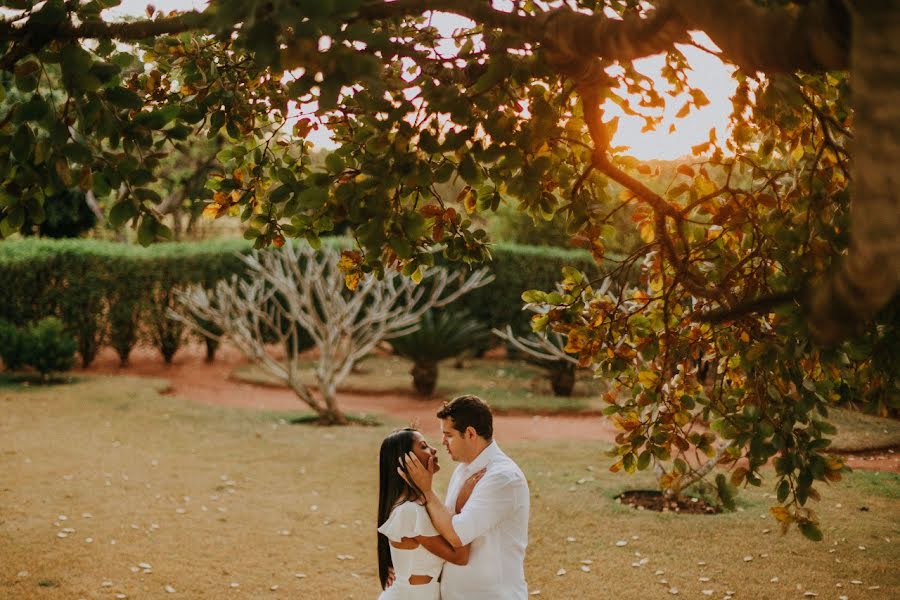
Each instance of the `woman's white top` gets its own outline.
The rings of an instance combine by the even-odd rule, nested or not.
[[[414,538],[418,536],[438,536],[439,534],[434,527],[424,506],[412,501],[407,501],[396,506],[392,511],[386,522],[378,528],[379,532],[385,535],[390,541],[401,542],[402,538]],[[411,575],[421,575],[430,576],[434,582],[440,576],[444,560],[428,551],[424,546],[420,545],[413,549],[402,549],[391,546],[390,550],[396,581],[406,583]]]

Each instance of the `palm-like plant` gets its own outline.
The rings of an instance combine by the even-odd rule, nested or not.
[[[487,327],[464,311],[427,311],[421,318],[417,329],[411,333],[390,340],[392,346],[397,354],[414,362],[411,372],[413,379],[413,385],[417,393],[423,396],[431,396],[436,386],[438,377],[438,363],[442,360],[458,356],[463,353],[480,345],[489,338],[490,333]]]
[[[522,357],[528,362],[536,365],[546,370],[549,377],[554,396],[568,397],[572,395],[576,381],[578,362],[576,358],[565,352],[566,340],[562,335],[557,332],[552,331],[541,336],[532,334],[526,337],[517,337],[508,325],[506,331],[494,329],[493,333],[508,342],[512,348],[522,353]]]

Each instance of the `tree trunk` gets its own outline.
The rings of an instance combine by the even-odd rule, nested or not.
[[[318,424],[325,426],[341,426],[349,424],[349,422],[345,415],[336,407],[332,409],[326,409],[319,413],[319,417]]]
[[[826,344],[834,344],[854,332],[859,323],[871,318],[897,294],[900,281],[900,183],[897,166],[900,157],[900,17],[897,3],[880,0],[856,0],[850,4],[854,13],[851,64],[854,107],[851,222],[849,250],[828,281],[818,287],[811,298],[809,326],[813,337]]]
[[[555,396],[570,397],[572,394],[575,383],[575,379],[576,369],[574,364],[562,362],[553,367],[550,373],[551,385]]]
[[[205,337],[204,339],[206,347],[206,355],[205,362],[210,363],[214,361],[215,356],[219,343],[218,341],[209,337]]]
[[[435,389],[438,376],[438,367],[437,363],[429,362],[417,363],[411,368],[411,373],[413,377],[413,385],[417,393],[422,396],[429,397],[432,395]]]

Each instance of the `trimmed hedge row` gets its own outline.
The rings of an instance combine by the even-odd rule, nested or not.
[[[240,240],[223,240],[158,244],[147,248],[104,241],[27,239],[0,242],[0,290],[4,291],[0,309],[0,318],[19,326],[50,316],[59,317],[76,339],[83,366],[89,365],[101,346],[108,345],[115,349],[124,363],[135,344],[142,339],[151,342],[169,363],[184,339],[183,326],[167,318],[166,310],[174,304],[173,290],[196,282],[210,288],[218,280],[244,273],[245,267],[236,254],[251,251],[250,243]],[[522,311],[521,293],[527,289],[552,289],[565,264],[596,275],[600,270],[587,252],[545,247],[498,244],[492,248],[493,261],[488,265],[496,277],[492,283],[462,297],[454,307],[466,310],[489,326],[503,328],[510,323],[518,332],[527,331],[530,315]]]
[[[159,244],[148,248],[93,240],[28,240],[0,242],[0,288],[3,292],[3,300],[0,304],[0,318],[20,326],[47,316],[58,316],[76,339],[83,366],[90,364],[100,347],[108,343],[117,351],[122,361],[126,363],[129,352],[142,337],[155,345],[168,363],[183,340],[183,327],[166,317],[166,311],[174,302],[173,289],[193,283],[211,285],[221,278],[242,272],[243,266],[235,252],[250,250],[244,241],[227,241]]]

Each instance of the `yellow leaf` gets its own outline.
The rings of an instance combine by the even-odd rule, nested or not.
[[[750,338],[749,334],[745,331],[741,333],[740,338],[744,343],[748,343],[750,342]]]
[[[341,272],[347,273],[355,269],[355,268],[361,261],[361,257],[358,252],[348,251],[342,251],[341,256],[338,263],[338,267]]]
[[[568,334],[567,339],[567,343],[564,349],[565,352],[570,353],[578,353],[584,348],[588,341],[587,333],[582,330],[578,329],[572,329]]]
[[[789,523],[793,518],[790,512],[787,508],[780,506],[770,507],[770,512],[777,521],[781,523]]]
[[[477,193],[468,185],[462,189],[456,200],[463,205],[468,215],[469,214],[474,214],[476,207]]]
[[[653,387],[658,380],[659,376],[655,371],[646,370],[638,373],[638,381],[645,387]]]
[[[345,284],[348,289],[352,291],[356,290],[358,286],[360,279],[360,275],[357,271],[346,275],[345,278]]]
[[[792,151],[791,153],[791,157],[794,162],[799,161],[803,157],[804,153],[804,149],[802,143],[798,143]]]
[[[417,284],[421,282],[423,278],[423,270],[421,266],[415,270],[409,277]]]
[[[219,213],[220,205],[214,202],[210,202],[212,203],[207,204],[202,213],[202,217],[209,219],[214,219],[218,217]]]
[[[645,222],[641,224],[639,232],[642,240],[646,243],[651,243],[655,238],[655,225],[650,222]]]

